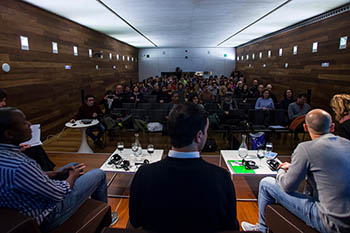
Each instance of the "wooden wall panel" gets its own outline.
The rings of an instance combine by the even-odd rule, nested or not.
[[[350,11],[342,14],[290,31],[276,35],[270,38],[248,45],[237,48],[236,53],[240,59],[236,64],[236,69],[242,71],[248,79],[249,82],[256,78],[265,84],[270,83],[274,84],[273,90],[279,98],[282,98],[284,90],[289,87],[293,89],[296,93],[307,92],[308,88],[312,90],[312,94],[311,103],[312,107],[319,107],[330,111],[329,102],[332,96],[337,93],[350,93],[350,48],[349,44],[350,40]],[[341,36],[348,36],[348,44],[346,49],[339,50],[339,41]],[[317,53],[312,53],[312,42],[319,41]],[[297,55],[293,55],[293,46],[298,45],[298,51]],[[321,67],[321,62],[329,62],[330,66],[326,68]],[[278,55],[279,48],[283,48],[283,57]],[[272,51],[271,59],[267,57],[268,49]],[[263,52],[263,58],[259,60],[259,52]],[[252,53],[255,53],[255,59],[252,60]],[[246,54],[249,54],[249,60],[246,60]],[[288,68],[283,67],[288,62]],[[244,60],[240,60],[243,54]],[[263,69],[263,64],[267,65]]]
[[[48,12],[23,2],[15,0],[0,0],[0,63],[9,63],[12,70],[8,73],[0,72],[0,85],[8,94],[8,105],[22,109],[32,123],[41,123],[43,138],[51,133],[55,133],[62,129],[65,123],[77,110],[81,103],[81,90],[95,95],[98,100],[102,98],[106,90],[111,88],[118,83],[127,84],[138,81],[138,62],[131,62],[131,57],[138,58],[138,49],[100,33]],[[29,37],[29,51],[20,50],[20,35]],[[88,51],[91,47],[93,53],[103,51],[104,59],[88,57]],[[51,45],[53,41],[58,43],[59,54],[53,54]],[[78,56],[73,56],[73,46],[78,46]],[[130,57],[130,61],[122,60],[122,55]],[[65,65],[71,65],[71,70],[65,70]],[[116,60],[116,54],[120,54],[120,59]],[[113,54],[112,60],[109,59],[109,53]],[[100,67],[96,71],[96,65]],[[113,69],[114,64],[117,68]]]

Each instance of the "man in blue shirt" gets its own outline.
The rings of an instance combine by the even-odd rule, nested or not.
[[[85,164],[76,164],[65,167],[57,171],[47,172],[42,171],[39,165],[33,160],[21,152],[19,144],[30,139],[31,135],[30,123],[26,119],[24,114],[19,110],[15,108],[6,107],[0,109],[0,172],[1,176],[0,183],[0,207],[13,208],[26,215],[33,217],[40,226],[43,231],[49,231],[57,227],[67,220],[89,197],[100,201],[107,202],[107,190],[105,173],[99,169],[93,169],[84,174]]]

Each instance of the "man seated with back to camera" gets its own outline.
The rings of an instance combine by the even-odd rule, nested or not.
[[[78,113],[69,121],[72,123],[79,119],[101,119],[103,115],[103,113],[100,107],[96,102],[95,104],[95,99],[93,95],[87,95],[85,98],[85,103],[81,105],[78,111]],[[105,130],[105,128],[101,122],[101,120],[97,125],[89,127],[85,130],[88,135],[93,141],[95,145],[103,147],[104,146],[101,140],[101,136],[102,137]],[[97,137],[96,135],[94,135],[93,131],[98,131]]]
[[[259,187],[258,206],[259,204],[259,224],[255,225],[244,222],[242,222],[242,229],[250,231],[255,230],[265,232],[268,230],[265,224],[265,209],[267,205],[277,202],[286,208],[292,213],[298,217],[308,225],[320,232],[350,232],[350,171],[350,141],[346,139],[332,134],[334,127],[331,116],[323,110],[316,109],[309,112],[306,116],[304,128],[309,134],[312,140],[305,142],[299,144],[292,154],[291,163],[282,163],[278,171],[276,179],[271,177],[267,177],[261,180]],[[307,182],[306,189],[304,194],[297,192],[298,187],[305,178]]]
[[[176,106],[170,113],[168,123],[168,129],[172,146],[166,158],[158,162],[141,166],[134,176],[130,191],[129,210],[130,222],[135,227],[141,227],[146,230],[158,232],[214,232],[222,230],[238,230],[239,226],[236,217],[236,209],[235,190],[228,171],[202,160],[200,153],[206,142],[209,123],[206,111],[201,107],[192,103],[184,103]]]
[[[36,162],[24,154],[20,150],[20,143],[31,139],[31,125],[26,119],[24,114],[16,108],[5,107],[0,109],[0,171],[1,177],[0,184],[0,207],[15,209],[25,215],[33,217],[40,227],[43,232],[51,231],[66,221],[89,197],[107,203],[107,189],[105,173],[99,169],[94,169],[84,173],[85,165],[76,163],[67,165],[57,171],[48,172],[44,172]]]

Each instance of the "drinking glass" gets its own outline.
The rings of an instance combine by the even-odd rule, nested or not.
[[[264,150],[262,149],[258,149],[257,152],[257,157],[259,160],[259,167],[261,167],[261,161],[264,157],[265,153],[264,155]]]
[[[122,152],[124,148],[124,143],[122,142],[118,142],[117,145],[118,152],[119,150],[122,155]]]
[[[238,153],[239,157],[242,158],[242,165],[244,165],[244,161],[245,159],[248,155],[248,149],[246,148],[239,148]]]
[[[154,146],[151,144],[150,143],[147,147],[147,151],[151,157],[152,153],[154,153]]]
[[[266,144],[266,148],[265,148],[267,153],[271,152],[273,148],[273,146],[272,142],[267,142]]]
[[[137,160],[137,162],[141,160],[141,156],[139,154],[138,156],[139,145],[137,143],[133,143],[131,147],[131,149],[133,153],[135,160],[136,162]]]

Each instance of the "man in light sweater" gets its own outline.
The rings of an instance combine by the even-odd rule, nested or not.
[[[334,129],[334,125],[329,114],[321,109],[316,109],[309,112],[306,116],[304,128],[310,134],[312,141],[300,143],[295,150],[293,154],[291,163],[282,163],[278,172],[277,178],[267,177],[261,180],[259,190],[258,205],[259,203],[259,224],[255,225],[244,222],[242,222],[242,227],[245,231],[252,230],[267,232],[267,227],[265,224],[265,207],[276,202],[280,204],[302,220],[308,225],[320,232],[350,232],[350,157],[350,141],[341,137],[330,134]],[[297,191],[299,184],[307,177],[308,195],[299,193]]]

